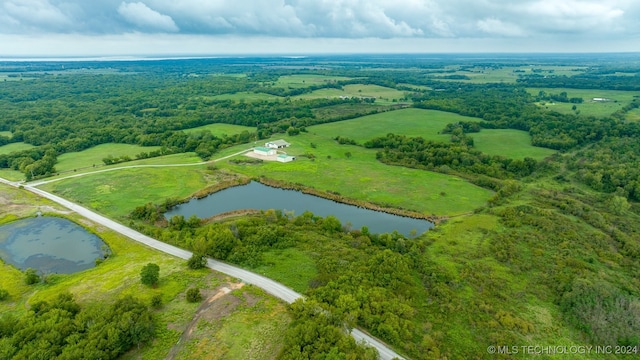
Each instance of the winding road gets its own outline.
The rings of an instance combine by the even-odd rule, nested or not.
[[[63,180],[63,178],[29,184],[24,184],[20,182],[12,182],[0,177],[0,182],[16,187],[22,185],[25,189],[45,198],[49,199],[75,212],[84,217],[121,234],[150,247],[185,260],[193,256],[190,252],[154,239],[70,201],[35,187],[50,182]],[[211,259],[207,259],[207,266],[211,269],[239,279],[246,283],[251,284],[290,304],[303,296],[288,287],[275,281],[247,270]],[[350,334],[359,342],[363,342],[377,349],[381,360],[404,359],[383,343],[358,329],[353,329]],[[142,167],[181,166],[200,165],[205,163],[196,163],[192,164],[170,165],[140,165],[115,168],[74,175],[65,178],[83,176],[99,172],[113,171],[118,169]],[[249,151],[245,150],[216,160],[219,161]]]

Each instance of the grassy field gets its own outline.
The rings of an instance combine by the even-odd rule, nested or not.
[[[203,165],[191,167],[134,168],[102,173],[59,181],[41,186],[46,190],[74,200],[84,205],[114,217],[124,217],[136,207],[150,202],[159,203],[170,197],[184,198],[209,185]]]
[[[388,105],[399,101],[403,98],[405,93],[395,89],[374,85],[352,84],[343,86],[343,90],[330,88],[317,90],[310,93],[294,97],[295,98],[305,99],[328,98],[334,98],[342,96],[356,97],[375,98],[375,104]]]
[[[315,134],[328,138],[334,138],[338,136],[345,136],[354,139],[359,144],[376,137],[385,136],[390,132],[410,136],[421,136],[428,140],[441,141],[449,141],[450,136],[438,134],[447,124],[462,121],[480,121],[480,119],[463,116],[452,113],[433,110],[426,110],[410,108],[366,116],[350,120],[313,126],[308,128],[309,133]]]
[[[211,132],[214,136],[231,135],[238,134],[244,132],[242,131],[254,132],[257,130],[252,127],[244,126],[229,124],[223,124],[219,123],[217,124],[211,124],[189,129],[182,130],[187,134],[194,133],[198,133],[202,131],[207,131]]]
[[[539,147],[531,146],[531,137],[527,132],[523,131],[507,129],[493,129],[489,130],[485,129],[477,133],[469,134],[474,140],[474,147],[478,150],[490,155],[498,155],[510,158],[522,158],[529,157],[535,159],[540,160],[555,153],[555,150]]]
[[[528,88],[527,91],[533,95],[537,95],[541,90],[549,94],[558,94],[566,91],[568,98],[577,97],[583,98],[584,102],[580,104],[565,103],[546,101],[538,103],[539,106],[549,110],[567,114],[579,112],[580,114],[598,117],[605,117],[620,109],[631,102],[638,93],[630,91],[607,90],[591,89],[575,89],[553,88]],[[611,101],[593,101],[593,98],[605,98]],[[571,109],[576,104],[576,111]]]
[[[437,79],[447,81],[460,81],[472,83],[494,83],[498,82],[511,83],[515,83],[520,75],[532,75],[535,68],[537,74],[552,75],[561,75],[572,76],[583,72],[582,68],[571,66],[528,66],[495,68],[476,67],[460,70],[458,66],[452,69],[459,69],[453,73],[447,72],[432,74]],[[443,79],[441,78],[449,75],[463,75],[469,77],[469,80]]]
[[[329,82],[333,82],[353,79],[348,77],[334,76],[330,76],[307,74],[303,74],[301,75],[290,75],[282,76],[276,81],[274,85],[278,87],[293,88],[302,88],[317,85],[321,85]]]
[[[457,114],[433,110],[426,110],[410,108],[366,116],[346,121],[325,124],[309,127],[308,132],[330,138],[338,136],[346,136],[355,140],[360,144],[375,137],[385,136],[392,128],[394,133],[409,136],[420,136],[428,140],[447,142],[451,140],[449,134],[438,134],[447,124],[462,121],[480,121],[480,119],[462,116]],[[474,140],[476,149],[491,155],[500,155],[515,158],[531,157],[537,159],[541,159],[556,152],[549,149],[532,146],[530,135],[524,131],[512,130],[489,130],[485,129],[480,132],[469,134]]]
[[[8,137],[11,138],[12,136],[12,132],[8,131],[0,131],[0,136]]]
[[[280,136],[293,145],[285,150],[292,155],[314,154],[315,158],[300,157],[295,161],[290,163],[266,162],[259,165],[237,165],[222,161],[217,166],[251,176],[264,176],[278,180],[302,184],[324,191],[336,192],[349,198],[413,210],[427,214],[450,215],[468,212],[484,204],[493,193],[489,191],[471,184],[457,177],[420,170],[382,164],[375,157],[376,151],[358,146],[340,145],[326,136],[315,134],[311,131],[294,137]]]
[[[19,142],[17,143],[13,143],[2,146],[0,146],[0,155],[3,154],[8,154],[14,152],[31,149],[35,146],[28,144],[27,144],[23,142]]]
[[[231,94],[224,94],[212,96],[201,96],[200,98],[204,99],[217,100],[245,101],[277,100],[281,98],[274,95],[264,93],[242,92]]]
[[[316,277],[317,271],[314,261],[309,255],[295,248],[289,248],[285,249],[277,249],[264,253],[264,264],[250,270],[287,285],[299,293],[303,293],[308,290],[310,280]]]
[[[135,159],[135,155],[144,152],[149,152],[161,149],[158,146],[146,147],[135,145],[126,144],[106,143],[78,152],[65,153],[58,157],[58,161],[55,167],[58,172],[64,172],[78,169],[103,165],[103,159],[109,156],[115,157],[128,156]]]
[[[23,180],[26,178],[25,177],[24,173],[14,170],[10,169],[6,169],[2,168],[4,169],[0,169],[0,177],[1,177],[8,180],[15,181]]]
[[[626,119],[629,121],[636,122],[640,122],[640,109],[635,109],[627,113]]]

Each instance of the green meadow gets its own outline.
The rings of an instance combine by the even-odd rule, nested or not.
[[[293,137],[279,136],[293,145],[286,149],[287,153],[298,156],[298,160],[288,163],[266,162],[256,165],[233,164],[226,161],[217,163],[218,167],[226,169],[253,177],[263,176],[277,180],[305,185],[323,191],[331,191],[353,199],[371,202],[382,205],[403,208],[427,214],[450,215],[465,213],[484,205],[492,195],[491,191],[475,186],[460,178],[448,175],[403,167],[386,165],[376,160],[376,150],[350,145],[339,145],[329,137],[316,134],[311,131]]]
[[[193,128],[183,130],[186,134],[197,133],[204,131],[209,131],[215,136],[232,135],[242,133],[243,131],[254,132],[257,130],[252,127],[229,124],[216,123],[218,124],[211,124]]]
[[[169,198],[184,198],[209,185],[203,165],[185,167],[130,168],[67,179],[40,186],[45,190],[76,201],[100,212],[118,218],[126,217],[135,207],[151,202],[160,203]]]
[[[343,89],[336,89],[330,88],[317,90],[310,93],[297,96],[293,98],[307,99],[326,98],[334,98],[342,96],[354,97],[375,98],[375,104],[387,105],[399,101],[404,97],[405,93],[392,88],[375,85],[353,84],[343,86]]]
[[[0,131],[0,136],[8,137],[11,138],[12,136],[12,132],[8,131]]]
[[[308,128],[309,133],[315,134],[329,138],[334,138],[338,136],[346,136],[361,144],[373,138],[384,136],[390,132],[397,134],[409,136],[420,136],[428,140],[446,142],[450,141],[450,135],[439,133],[447,124],[462,121],[481,121],[479,119],[441,111],[410,108],[366,116],[350,120],[313,126]],[[520,158],[529,157],[537,159],[541,159],[554,153],[551,149],[532,146],[530,136],[527,132],[507,129],[484,129],[477,133],[468,134],[474,139],[474,148],[491,155],[499,155],[514,158]]]
[[[487,154],[492,155],[497,155],[515,159],[529,157],[538,160],[540,160],[557,152],[551,149],[533,146],[531,144],[531,136],[525,131],[506,129],[484,129],[477,133],[473,133],[469,135],[474,139],[474,148]]]
[[[420,136],[428,140],[441,141],[449,141],[450,135],[438,134],[447,124],[462,121],[481,121],[479,119],[442,111],[409,108],[365,116],[345,121],[317,125],[307,128],[308,132],[328,138],[334,138],[338,136],[348,137],[361,144],[375,137],[385,136],[389,133],[411,136]]]
[[[515,83],[519,76],[524,75],[530,75],[535,73],[549,75],[561,75],[572,76],[584,72],[583,68],[571,66],[534,66],[527,66],[511,67],[507,66],[497,68],[475,67],[463,69],[459,69],[459,67],[451,68],[449,70],[453,69],[458,71],[452,72],[434,73],[432,76],[436,79],[446,81],[459,81],[471,83],[494,83],[498,82],[511,83]],[[445,79],[444,77],[451,75],[463,75],[468,77],[469,79],[460,80],[456,79]]]
[[[299,75],[290,75],[280,76],[274,85],[278,87],[293,88],[302,88],[316,85],[320,85],[331,82],[349,80],[353,79],[349,77],[335,76],[314,75],[310,74],[301,74]]]
[[[78,152],[72,152],[63,154],[59,156],[55,167],[58,172],[64,172],[86,167],[92,167],[104,164],[102,160],[110,155],[115,158],[123,156],[128,156],[134,159],[136,154],[143,152],[149,152],[161,149],[158,146],[144,147],[136,145],[124,144],[109,143],[103,144]]]
[[[34,146],[23,142],[20,142],[16,143],[12,143],[2,146],[0,146],[0,155],[3,154],[8,154],[14,152],[26,150],[33,148]]]
[[[566,103],[547,101],[542,101],[537,103],[539,106],[549,110],[567,114],[578,112],[583,115],[602,117],[608,116],[632,102],[635,97],[639,93],[631,91],[588,89],[549,88],[528,88],[527,91],[536,97],[541,90],[549,94],[559,94],[566,91],[568,98],[578,97],[583,99],[584,103],[578,104]],[[608,101],[593,101],[594,98],[603,98]],[[575,104],[576,110],[572,109]]]
[[[640,109],[635,109],[627,113],[626,119],[629,121],[636,122],[640,122]]]

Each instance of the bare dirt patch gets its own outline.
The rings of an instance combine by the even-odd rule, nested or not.
[[[174,359],[180,351],[185,343],[186,343],[193,337],[193,333],[199,320],[203,319],[210,322],[220,319],[232,313],[243,301],[235,296],[227,295],[234,290],[243,287],[244,283],[227,283],[211,291],[213,292],[208,296],[206,300],[200,305],[193,318],[184,330],[182,335],[177,344],[173,347],[165,358],[167,360]]]

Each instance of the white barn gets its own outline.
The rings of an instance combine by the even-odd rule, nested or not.
[[[261,147],[255,147],[253,150],[254,153],[258,155],[267,156],[276,155],[276,150],[271,148]]]
[[[285,154],[281,154],[277,156],[276,160],[279,162],[285,163],[290,162],[296,159],[294,156],[292,156]]]
[[[289,147],[290,145],[291,144],[283,140],[276,140],[274,141],[273,141],[265,143],[265,147],[268,148],[276,149]]]

